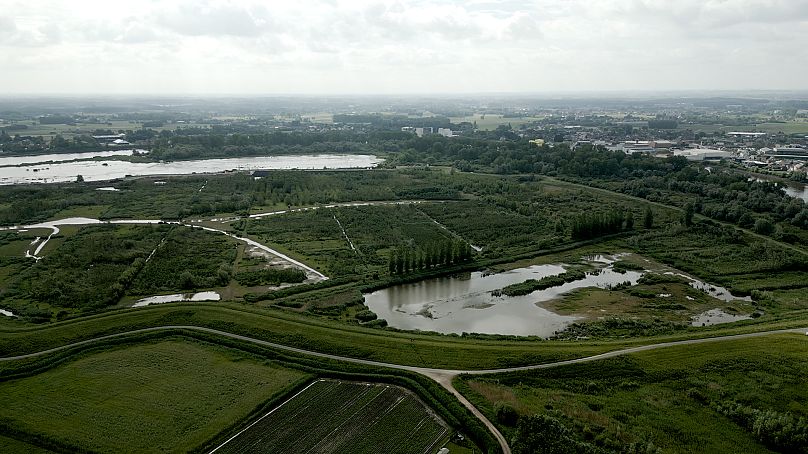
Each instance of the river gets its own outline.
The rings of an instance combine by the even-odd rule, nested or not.
[[[128,176],[183,175],[199,173],[217,173],[233,170],[252,170],[265,169],[269,170],[292,169],[308,170],[326,169],[368,168],[377,166],[383,159],[370,155],[342,155],[323,154],[319,155],[292,155],[248,157],[167,162],[141,163],[115,160],[101,161],[66,162],[12,167],[0,167],[0,185],[31,183],[54,183],[75,181],[78,175],[82,175],[85,181],[102,181],[122,178]]]

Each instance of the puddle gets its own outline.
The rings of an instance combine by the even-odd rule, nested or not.
[[[132,307],[142,307],[154,304],[158,304],[176,302],[191,302],[214,301],[218,301],[222,298],[217,292],[209,291],[203,292],[179,294],[161,295],[144,298],[137,301]]]
[[[740,315],[730,314],[720,309],[716,308],[717,309],[711,309],[691,318],[691,326],[707,326],[734,322],[738,321],[751,319],[752,317],[748,315]]]

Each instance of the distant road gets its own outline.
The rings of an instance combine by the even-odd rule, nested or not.
[[[569,360],[527,366],[480,370],[458,370],[418,367],[342,356],[307,350],[262,340],[211,328],[183,325],[168,325],[157,327],[145,328],[93,338],[29,354],[0,358],[0,362],[33,358],[124,336],[151,332],[173,330],[183,330],[196,331],[255,344],[279,350],[332,360],[419,373],[436,381],[454,396],[486,426],[497,439],[504,454],[511,454],[510,449],[505,438],[491,422],[472,404],[453,387],[452,380],[460,374],[481,375],[536,370],[595,361],[640,352],[670,347],[744,339],[782,333],[805,333],[808,328],[784,329],[742,334],[659,343],[617,350],[601,354]]]

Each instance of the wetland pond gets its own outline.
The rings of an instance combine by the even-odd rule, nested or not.
[[[410,330],[433,331],[443,333],[477,333],[548,337],[563,329],[580,317],[559,315],[535,304],[554,299],[575,289],[594,286],[605,288],[626,282],[635,285],[643,273],[635,271],[617,272],[612,269],[613,258],[598,256],[592,261],[608,264],[598,272],[587,273],[585,278],[521,296],[497,296],[495,291],[509,285],[564,273],[566,265],[555,264],[531,266],[494,274],[479,272],[466,273],[454,276],[429,279],[410,284],[397,285],[365,295],[365,302],[368,308],[395,328]]]
[[[448,334],[475,333],[551,337],[582,317],[558,314],[541,307],[541,303],[555,299],[574,290],[587,287],[610,288],[627,282],[634,286],[647,270],[618,272],[612,268],[619,256],[598,256],[586,258],[586,262],[600,268],[586,273],[584,278],[520,296],[501,295],[496,291],[510,285],[563,273],[570,267],[565,264],[536,265],[498,273],[474,272],[445,277],[426,279],[416,283],[396,285],[364,295],[366,306],[380,318],[387,321],[388,325],[397,329],[431,331]],[[713,286],[683,274],[671,272],[687,279],[692,287],[702,291],[717,299],[728,302],[736,300],[747,301],[752,299],[736,297],[724,288]],[[693,326],[699,326],[736,321],[747,317],[721,317],[714,312],[693,318]]]

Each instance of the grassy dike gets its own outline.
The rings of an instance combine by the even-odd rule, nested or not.
[[[547,341],[536,338],[519,338],[504,336],[461,336],[413,333],[386,329],[372,329],[276,309],[262,309],[231,303],[178,303],[123,310],[40,327],[18,328],[0,328],[0,355],[7,357],[40,351],[102,336],[151,327],[182,325],[205,327],[313,351],[398,364],[453,369],[486,369],[545,363],[587,356],[632,346],[693,338],[709,337],[807,326],[808,311],[792,312],[782,319],[770,319],[763,323],[752,320],[736,323],[731,327],[721,326],[687,329],[674,335],[601,341]]]

